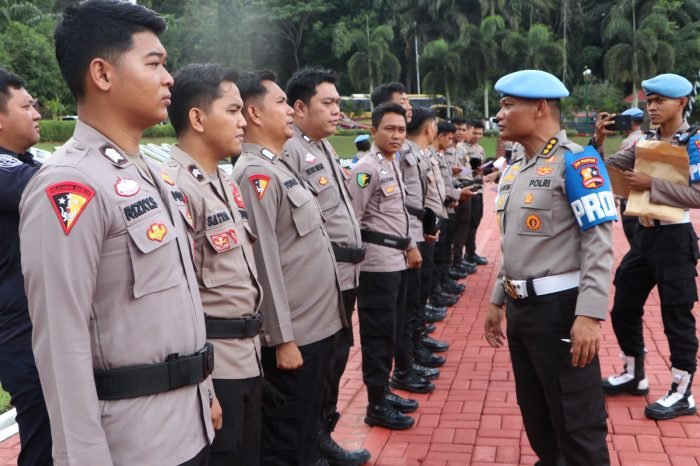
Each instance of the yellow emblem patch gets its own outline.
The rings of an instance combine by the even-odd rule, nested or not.
[[[528,216],[526,220],[526,226],[529,230],[533,231],[537,231],[540,230],[541,226],[541,221],[539,216],[534,214],[529,216]]]
[[[319,179],[319,184],[323,186],[325,186],[328,182],[328,178],[324,176],[321,176]]]
[[[167,228],[163,223],[157,224],[153,223],[147,231],[147,236],[150,240],[155,241],[161,242],[164,237],[167,233]]]
[[[524,204],[531,204],[534,200],[534,194],[530,192],[529,192],[525,194],[524,200]]]

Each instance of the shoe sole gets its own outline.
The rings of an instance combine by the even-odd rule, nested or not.
[[[641,389],[627,390],[621,391],[613,390],[603,387],[603,391],[604,395],[611,396],[627,395],[638,396],[644,396],[649,393],[649,389]]]
[[[367,459],[358,460],[352,461],[345,461],[341,460],[333,459],[326,457],[326,461],[328,462],[329,466],[361,466],[367,463],[371,460],[371,454],[368,453]]]
[[[685,410],[678,413],[665,415],[655,413],[645,408],[645,416],[650,419],[655,420],[668,420],[676,418],[682,416],[691,415],[695,415],[697,412],[697,408],[693,407]]]
[[[395,389],[399,389],[408,392],[418,394],[425,394],[433,392],[435,389],[434,385],[430,386],[430,385],[420,389],[410,388],[402,384],[396,382],[392,380],[390,386]]]
[[[449,349],[449,347],[443,348],[439,348],[428,346],[424,344],[422,345],[428,350],[434,353],[440,353],[447,352]]]
[[[436,363],[426,363],[416,360],[415,362],[420,365],[425,367],[432,368],[438,368],[444,365],[446,361],[447,360],[442,360],[442,362]]]
[[[397,424],[392,424],[377,420],[369,417],[365,417],[364,422],[368,425],[376,427],[382,427],[391,430],[407,430],[414,426],[415,421],[408,425],[404,424],[399,425]]]

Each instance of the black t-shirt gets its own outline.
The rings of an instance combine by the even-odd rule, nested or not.
[[[24,289],[24,283],[21,270],[19,229],[19,205],[22,193],[32,176],[38,171],[40,164],[34,160],[31,154],[16,154],[0,146],[0,351],[31,350],[31,333],[32,325],[29,317],[27,300]]]

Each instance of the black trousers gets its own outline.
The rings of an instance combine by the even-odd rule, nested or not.
[[[476,254],[476,234],[482,218],[483,218],[483,194],[478,194],[471,199],[471,215],[466,242],[466,251],[467,257]]]
[[[265,400],[262,415],[262,464],[266,466],[305,466],[314,462],[317,458],[318,434],[324,398],[325,378],[330,376],[329,372],[335,334],[320,341],[299,347],[303,360],[303,365],[300,369],[291,371],[277,369],[276,352],[275,347],[262,347],[262,363],[266,380],[285,397],[285,402],[281,407]]]
[[[434,270],[432,287],[434,288],[444,282],[449,278],[449,269],[451,265],[452,255],[452,246],[455,230],[456,218],[456,214],[449,214],[449,218],[442,220],[440,226],[441,234],[435,247],[434,264]]]
[[[410,369],[413,362],[413,339],[416,328],[422,323],[422,319],[419,319],[421,286],[421,268],[415,268],[406,270],[406,289],[403,310],[403,314],[399,303],[397,311],[397,316],[404,314],[403,324],[398,317],[397,322],[395,352],[395,369],[402,371]],[[417,243],[419,248],[424,242]]]
[[[223,424],[221,429],[215,432],[215,437],[210,451],[209,466],[255,466],[260,465],[260,447],[262,404],[262,376],[240,380],[228,379],[213,379],[216,396],[223,410]]]
[[[16,420],[18,424],[21,448],[18,459],[18,466],[53,466],[52,453],[52,443],[49,419],[33,354],[30,347],[27,351],[5,352],[0,352],[0,379],[4,389],[11,394],[11,403],[17,410]]]
[[[562,342],[561,338],[570,338],[569,334],[575,318],[575,309],[578,291],[575,289],[549,295],[518,300],[507,299],[507,336],[516,385],[516,395],[531,446],[541,461],[541,466],[555,466],[562,457],[567,466],[605,466],[610,464],[606,441],[607,427],[599,361],[598,357],[583,369],[571,366],[570,343]]]
[[[463,260],[464,254],[464,249],[467,244],[470,232],[471,226],[473,205],[470,199],[460,202],[455,217],[454,232],[452,246],[452,263],[458,263]]]
[[[639,218],[635,216],[631,216],[623,215],[622,214],[626,209],[627,199],[620,199],[620,210],[623,230],[627,240],[630,246],[632,245],[634,235],[641,227],[639,222]]]
[[[384,399],[388,386],[394,351],[397,328],[402,328],[403,322],[407,272],[404,270],[395,272],[361,272],[358,294],[358,313],[359,317],[362,358],[363,380],[367,388],[369,403],[376,403]]]
[[[634,237],[630,251],[625,255],[616,272],[614,282],[616,289],[611,319],[618,342],[623,352],[629,356],[641,356],[644,351],[643,329],[642,320],[646,300],[654,285],[658,286],[664,330],[669,342],[671,363],[673,367],[691,373],[695,373],[698,344],[695,319],[691,311],[698,297],[695,281],[698,255],[697,237],[691,223],[646,228],[641,227]]]
[[[342,297],[347,320],[349,326],[336,333],[333,340],[333,346],[331,362],[329,370],[329,376],[324,378],[327,382],[325,390],[324,403],[324,407],[322,412],[321,427],[329,433],[333,431],[340,415],[337,410],[340,382],[348,362],[350,350],[354,343],[352,324],[352,318],[357,296],[357,288],[342,291]]]
[[[195,457],[179,466],[209,466],[209,456],[210,448],[211,447],[207,446],[198,453]]]
[[[435,266],[435,255],[436,243],[425,241],[417,244],[423,259],[421,270],[420,287],[420,304],[425,306],[431,294],[434,270]],[[420,311],[417,315],[421,316]]]

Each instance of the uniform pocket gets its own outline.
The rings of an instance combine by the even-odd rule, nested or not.
[[[533,191],[525,192],[524,197],[521,201],[521,208],[518,214],[518,225],[517,230],[519,235],[543,236],[550,237],[553,231],[552,218],[552,191]]]
[[[607,416],[605,409],[603,395],[600,380],[600,366],[597,358],[592,363],[583,368],[576,368],[572,367],[565,369],[559,376],[561,395],[561,406],[566,432],[574,432],[603,425]]]
[[[208,288],[216,287],[230,282],[237,276],[235,272],[232,268],[235,264],[231,255],[236,248],[240,247],[240,235],[247,233],[236,228],[233,222],[227,222],[205,232],[206,242],[204,249],[202,269],[202,280],[204,285]]]
[[[696,269],[690,265],[684,266],[668,266],[663,269],[662,274],[662,280],[659,286],[660,301],[662,305],[678,305],[692,303],[698,300],[697,288],[695,278],[698,274]]]
[[[300,186],[296,186],[287,191],[287,195],[293,207],[292,212],[293,220],[297,231],[300,236],[305,236],[317,228],[321,225],[321,217],[317,206],[313,201],[312,194]]]

